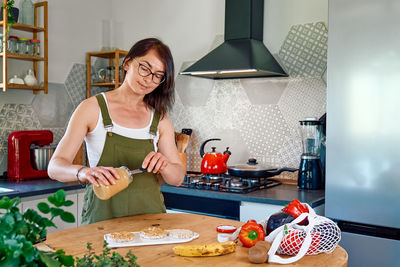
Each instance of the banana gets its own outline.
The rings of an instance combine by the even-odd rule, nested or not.
[[[182,256],[216,256],[228,254],[234,252],[236,249],[236,243],[233,241],[227,241],[225,242],[219,243],[215,243],[196,245],[179,245],[174,247],[173,250],[175,254]]]

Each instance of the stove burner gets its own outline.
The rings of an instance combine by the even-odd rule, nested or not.
[[[186,175],[184,181],[180,186],[181,187],[202,190],[207,190],[223,192],[236,193],[248,193],[253,191],[272,187],[281,184],[280,182],[271,179],[263,178],[257,178],[241,177],[231,176],[226,174],[208,175],[194,172]]]
[[[239,187],[243,186],[243,182],[239,179],[241,178],[233,178],[232,180],[231,178],[230,185],[230,186],[235,187]]]

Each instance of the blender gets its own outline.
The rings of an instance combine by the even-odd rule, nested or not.
[[[300,130],[302,141],[302,147],[303,151],[301,157],[300,165],[298,175],[298,187],[302,189],[321,189],[323,186],[323,174],[322,170],[320,154],[321,150],[321,142],[323,138],[322,127],[322,123],[316,118],[307,118],[304,120],[300,121]]]

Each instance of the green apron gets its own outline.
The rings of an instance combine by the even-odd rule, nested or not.
[[[111,198],[107,200],[100,200],[94,193],[92,184],[86,186],[82,216],[82,225],[118,217],[142,214],[166,212],[164,201],[156,175],[152,173],[135,174],[132,181],[128,187]],[[153,139],[134,139],[122,136],[112,132],[112,122],[103,95],[100,94],[96,96],[101,110],[104,126],[107,131],[104,147],[99,161],[97,166],[109,166],[116,167],[125,166],[131,169],[135,169],[140,168],[145,157],[149,152],[154,151],[154,143]],[[155,137],[160,116],[155,111],[149,132]]]

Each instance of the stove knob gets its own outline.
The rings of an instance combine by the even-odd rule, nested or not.
[[[204,182],[198,182],[197,187],[199,189],[204,189]]]
[[[216,183],[212,185],[212,190],[217,190],[217,192],[220,188],[220,184],[218,183]]]
[[[184,178],[184,183],[189,183],[190,179],[190,176],[189,175],[185,175]]]
[[[197,184],[197,182],[191,182],[189,186],[191,188],[195,189]]]
[[[210,190],[212,189],[212,183],[208,182],[207,181],[205,188],[205,189]]]

